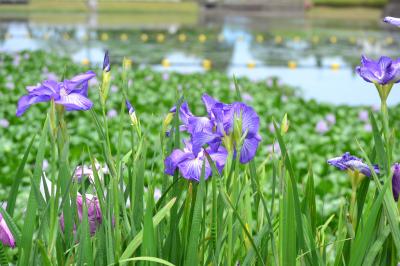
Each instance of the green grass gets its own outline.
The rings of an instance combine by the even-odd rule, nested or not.
[[[118,2],[106,1],[99,1],[98,6],[98,13],[120,13],[149,14],[153,13],[170,14],[182,14],[198,13],[198,5],[194,2],[189,1],[187,2],[143,2],[131,1],[133,2],[125,1]],[[25,5],[15,5],[7,4],[1,5],[0,12],[5,14],[16,13],[51,13],[55,11],[60,14],[71,13],[88,13],[90,11],[85,1],[62,1],[40,0],[34,0]]]
[[[317,5],[326,6],[348,7],[360,6],[361,7],[382,7],[389,2],[387,1],[389,0],[312,0],[313,4]]]

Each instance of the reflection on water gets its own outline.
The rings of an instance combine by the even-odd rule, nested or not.
[[[109,49],[115,62],[120,62],[123,56],[130,57],[135,65],[149,65],[160,71],[175,71],[183,73],[202,72],[210,68],[226,72],[229,75],[244,76],[254,80],[266,79],[272,76],[278,77],[285,83],[298,87],[306,98],[313,98],[319,101],[340,104],[372,104],[376,102],[376,92],[354,74],[354,67],[358,64],[361,53],[376,58],[381,55],[396,56],[400,40],[400,34],[382,31],[377,24],[374,30],[365,31],[359,27],[326,28],[318,26],[310,26],[305,23],[298,27],[292,25],[287,27],[274,21],[273,26],[267,23],[264,28],[259,22],[257,27],[248,27],[243,23],[225,21],[211,26],[205,25],[180,28],[175,25],[162,29],[143,30],[144,28],[133,29],[109,28],[93,29],[81,25],[71,26],[51,26],[40,24],[32,25],[26,22],[13,22],[0,24],[0,51],[9,52],[40,49],[69,56],[78,63],[86,61],[96,64],[101,62],[105,50]],[[394,90],[391,104],[400,102],[400,91]]]

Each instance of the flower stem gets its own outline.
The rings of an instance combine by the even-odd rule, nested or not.
[[[357,187],[353,185],[352,187],[351,200],[350,207],[349,211],[351,219],[351,222],[353,226],[354,231],[356,230],[357,222],[357,210],[356,201],[357,191]]]
[[[382,99],[381,104],[382,123],[383,125],[383,133],[385,144],[387,159],[386,164],[386,168],[388,177],[390,177],[390,173],[392,158],[391,146],[390,142],[390,138],[389,119],[387,103],[385,99]]]

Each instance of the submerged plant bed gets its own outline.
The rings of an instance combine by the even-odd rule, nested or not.
[[[397,150],[398,132],[389,132],[376,107],[336,106],[303,100],[295,88],[291,88],[274,78],[255,82],[244,78],[236,79],[217,72],[184,75],[143,69],[132,69],[130,60],[109,63],[107,56],[103,66],[77,66],[66,58],[42,52],[25,52],[18,54],[0,54],[0,155],[0,201],[8,203],[0,208],[0,263],[18,262],[22,265],[60,265],[81,264],[94,265],[127,264],[141,261],[172,265],[262,265],[329,264],[345,262],[349,264],[374,263],[385,260],[387,254],[376,249],[378,244],[386,244],[396,258],[398,227],[392,192],[382,176],[389,175],[388,165],[400,159],[399,153],[390,154],[389,149]],[[390,109],[390,128],[399,127],[400,109],[396,106]],[[329,165],[348,171],[351,178]],[[371,245],[364,245],[363,236],[368,238]],[[368,160],[380,164],[374,168]],[[396,239],[392,242],[390,232]]]

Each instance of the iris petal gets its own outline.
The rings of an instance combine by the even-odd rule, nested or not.
[[[57,104],[60,104],[65,106],[67,111],[84,110],[90,110],[93,105],[93,104],[89,99],[82,95],[78,93],[70,93],[72,94],[65,95],[61,95],[60,99],[54,102]]]
[[[164,163],[165,165],[165,173],[169,175],[174,175],[175,171],[178,166],[178,164],[182,162],[184,160],[189,158],[194,157],[191,153],[185,152],[178,149],[175,149],[171,154],[171,155],[166,158]]]
[[[190,180],[200,181],[201,174],[203,165],[205,162],[205,177],[204,175],[205,180],[209,178],[211,174],[211,169],[208,163],[203,160],[199,158],[193,158],[195,159],[191,159],[185,160],[178,165],[178,166],[183,177]]]
[[[16,116],[18,116],[18,117],[24,114],[27,109],[33,104],[39,103],[42,102],[46,102],[51,100],[50,96],[46,95],[39,96],[31,95],[24,95],[19,99],[17,107]]]
[[[240,157],[240,161],[243,165],[244,164],[250,161],[254,158],[255,155],[260,141],[261,141],[261,137],[257,135],[251,138],[247,138],[243,141],[243,145],[241,149]]]
[[[400,27],[400,18],[390,17],[385,17],[383,21],[386,23],[399,27]]]
[[[14,248],[15,246],[15,240],[9,228],[6,223],[1,214],[0,215],[0,240],[4,246],[5,245]]]

